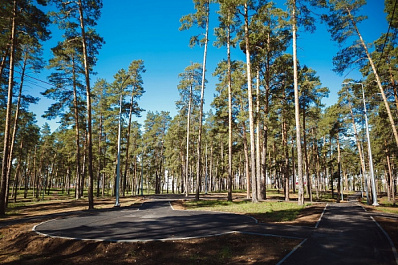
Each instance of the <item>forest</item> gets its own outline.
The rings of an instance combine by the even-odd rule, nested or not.
[[[180,30],[194,33],[186,45],[201,47],[204,61],[188,63],[180,72],[178,90],[180,98],[175,104],[178,113],[173,118],[168,111],[148,111],[142,125],[132,118],[141,115],[140,97],[146,92],[143,74],[147,70],[143,60],[133,60],[127,68],[119,68],[111,81],[95,75],[94,68],[101,55],[101,48],[105,41],[96,29],[102,6],[102,0],[9,0],[0,2],[0,119],[1,153],[0,215],[5,215],[8,203],[21,197],[39,200],[54,189],[78,199],[87,197],[89,210],[95,207],[95,198],[107,196],[125,196],[168,193],[193,194],[198,201],[201,194],[223,191],[231,201],[233,192],[247,192],[247,198],[254,202],[267,199],[267,189],[282,191],[287,202],[296,193],[298,204],[318,199],[323,192],[330,191],[337,202],[349,191],[365,191],[368,204],[377,204],[377,194],[385,193],[391,203],[395,203],[398,177],[398,76],[397,69],[398,41],[398,18],[395,0],[384,0],[384,7],[389,29],[372,43],[366,43],[357,25],[367,18],[362,9],[366,0],[286,0],[286,11],[267,0],[193,0],[194,12],[180,18]],[[338,45],[339,51],[333,59],[334,71],[341,74],[353,69],[362,73],[361,80],[346,79],[338,93],[338,102],[327,107],[321,101],[329,95],[329,88],[322,86],[317,71],[297,60],[297,28],[311,32],[320,21],[326,24],[332,40]],[[52,133],[48,123],[39,128],[35,114],[29,110],[29,105],[38,103],[39,99],[25,92],[27,72],[38,72],[50,68],[48,79],[51,87],[40,93],[54,102],[45,113],[45,119],[60,119],[60,127]],[[218,81],[210,111],[204,111],[204,95],[207,83],[206,74],[215,76]],[[206,67],[207,51],[218,47],[225,49],[225,57],[220,59],[215,71],[210,73]],[[50,40],[50,24],[56,24],[62,35],[51,49],[52,58],[43,58],[43,43]],[[247,60],[238,60],[231,55],[231,49],[238,47]],[[209,17],[212,13],[218,16],[218,28],[209,28]],[[216,43],[209,41],[209,34],[216,34]]]

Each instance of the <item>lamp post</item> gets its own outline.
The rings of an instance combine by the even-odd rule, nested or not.
[[[376,189],[374,171],[372,155],[371,146],[370,140],[369,129],[367,114],[366,103],[363,83],[355,82],[349,82],[347,83],[342,83],[345,84],[352,84],[361,85],[362,91],[363,104],[365,121],[367,139],[368,143],[368,147],[369,165],[369,169],[371,177],[372,184],[373,206],[378,206]]]

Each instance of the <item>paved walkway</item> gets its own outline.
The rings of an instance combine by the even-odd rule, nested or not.
[[[220,235],[235,232],[248,233],[302,239],[302,243],[278,264],[385,264],[398,265],[398,257],[395,256],[392,248],[382,231],[363,208],[353,203],[332,204],[327,207],[317,228],[283,225],[257,224],[256,220],[248,216],[235,214],[195,211],[174,211],[168,201],[152,201],[144,203],[139,209],[128,207],[103,210],[81,212],[72,216],[66,216],[39,224],[33,229],[39,233],[50,236],[88,240],[101,240],[119,242],[128,242],[158,240],[172,240]]]
[[[351,264],[385,264],[398,265],[398,258],[391,245],[382,230],[366,211],[360,206],[355,203],[351,203],[330,204],[326,209],[318,227],[302,245],[281,263],[285,265],[292,264]]]

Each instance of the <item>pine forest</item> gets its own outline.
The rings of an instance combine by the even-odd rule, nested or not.
[[[190,35],[185,47],[196,47],[203,60],[196,62],[186,57],[185,68],[180,70],[178,85],[174,89],[180,97],[173,103],[177,114],[143,108],[139,102],[146,92],[145,72],[150,70],[140,58],[132,59],[129,65],[120,65],[109,80],[95,72],[95,66],[101,59],[101,48],[107,41],[96,28],[103,6],[102,0],[8,0],[0,2],[0,120],[1,152],[0,215],[5,215],[10,203],[23,199],[40,200],[54,192],[76,199],[87,199],[87,209],[94,209],[98,198],[111,197],[116,199],[151,194],[177,194],[194,195],[197,201],[206,193],[222,192],[232,202],[235,193],[244,193],[247,200],[254,203],[267,200],[270,191],[281,193],[285,201],[296,201],[299,205],[318,200],[328,192],[337,203],[349,192],[362,191],[368,204],[377,204],[378,195],[385,194],[391,204],[395,204],[398,185],[398,60],[398,18],[395,0],[384,0],[388,29],[372,43],[367,42],[358,26],[367,19],[362,10],[366,0],[285,0],[282,6],[266,0],[196,0],[192,2],[193,12],[179,17],[180,31]],[[328,28],[330,44],[340,49],[333,59],[334,71],[343,76],[352,71],[360,73],[361,79],[346,78],[338,92],[338,101],[328,107],[321,101],[329,96],[331,89],[322,84],[316,68],[300,63],[300,32],[312,33],[320,23]],[[59,127],[53,131],[49,124],[38,125],[37,114],[30,110],[30,105],[39,104],[42,97],[52,101],[42,118],[59,121]],[[48,70],[46,89],[42,89],[39,97],[31,96],[28,89],[32,74]],[[208,53],[216,49],[226,52],[214,70],[208,67]],[[217,79],[211,103],[204,100],[209,91],[209,78]],[[51,40],[54,44],[50,51],[43,51],[43,44]],[[210,17],[217,26],[210,27]],[[142,123],[136,120],[143,115]]]

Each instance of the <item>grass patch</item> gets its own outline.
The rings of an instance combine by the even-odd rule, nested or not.
[[[387,196],[380,196],[382,197],[378,197],[378,201],[379,205],[380,206],[374,207],[371,205],[367,205],[366,197],[361,200],[362,204],[372,208],[374,210],[383,212],[387,213],[398,214],[398,204],[395,203],[395,204],[391,201],[388,200]]]
[[[203,200],[199,201],[188,201],[184,202],[185,208],[192,210],[217,211],[235,213],[251,215],[252,216],[263,221],[270,222],[282,222],[291,221],[295,220],[298,215],[305,207],[305,205],[299,205],[295,202],[268,201],[255,203],[250,202],[246,201],[240,201],[232,202],[216,200]]]

